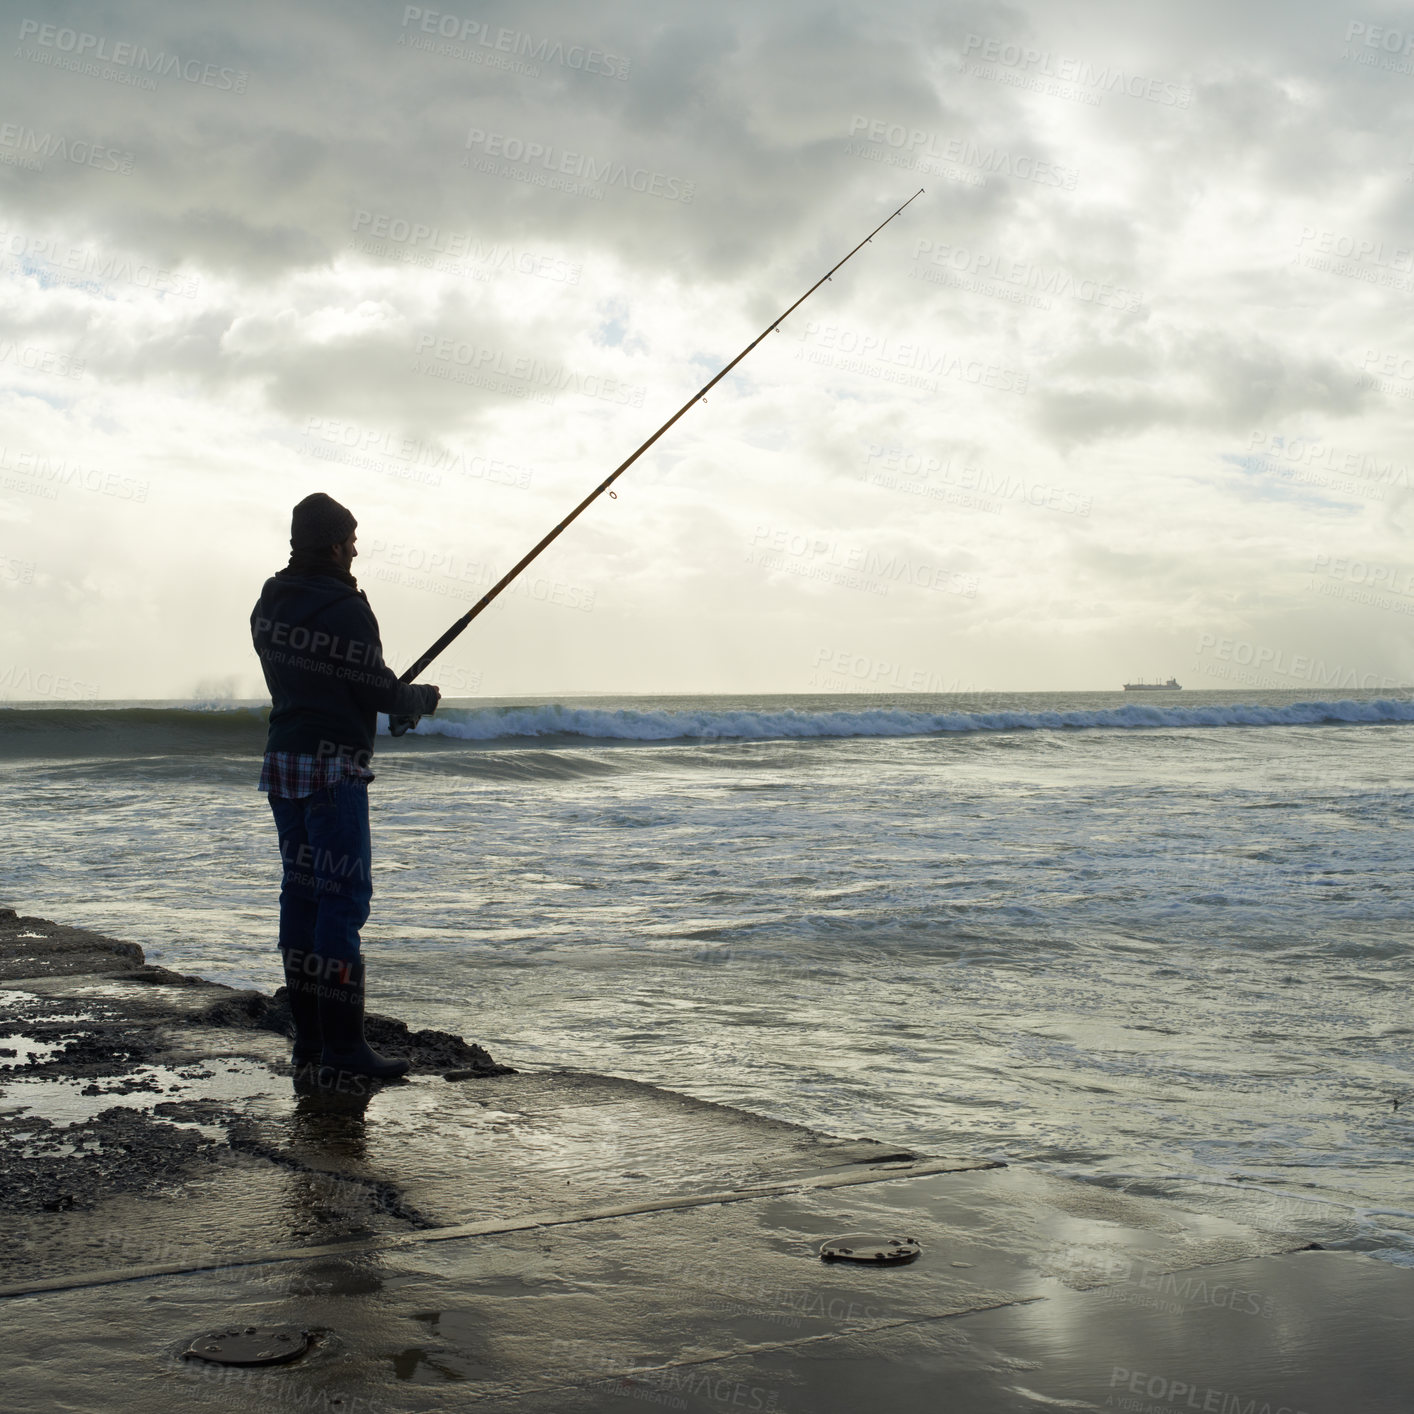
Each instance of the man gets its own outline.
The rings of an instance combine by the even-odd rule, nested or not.
[[[436,686],[403,684],[383,662],[378,623],[350,571],[356,548],[356,518],[330,496],[315,492],[293,508],[290,564],[266,581],[251,617],[252,637],[273,702],[259,789],[267,792],[277,828],[283,865],[278,938],[295,1026],[294,1065],[318,1064],[385,1080],[404,1074],[409,1063],[379,1055],[364,1039],[364,969],[358,932],[367,919],[372,891],[368,798],[377,711],[415,719],[435,711],[440,695]]]

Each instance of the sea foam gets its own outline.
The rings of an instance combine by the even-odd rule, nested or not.
[[[657,741],[763,740],[917,736],[953,733],[1054,730],[1344,725],[1414,722],[1414,701],[1402,699],[1345,700],[1267,706],[1252,704],[1213,704],[1189,707],[1128,704],[1113,708],[1042,712],[924,712],[895,708],[813,711],[785,710],[681,710],[607,709],[549,704],[512,708],[451,709],[420,722],[416,734],[478,741],[546,737],[575,737],[598,740]],[[379,734],[387,734],[386,718],[379,716]]]

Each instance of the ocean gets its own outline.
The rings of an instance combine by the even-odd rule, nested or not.
[[[381,738],[371,790],[376,896],[364,940],[372,1008],[463,1034],[517,1067],[571,1067],[629,1077],[848,1137],[865,1136],[930,1152],[994,1157],[1145,1194],[1414,1265],[1414,940],[1413,700],[1406,695],[1188,691],[1178,694],[856,695],[448,702],[410,738]],[[0,709],[0,762],[6,797],[0,904],[140,942],[152,963],[273,991],[278,854],[267,804],[255,788],[265,728],[261,703],[10,704]]]

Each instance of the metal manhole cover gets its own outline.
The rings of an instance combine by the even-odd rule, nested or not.
[[[297,1326],[255,1327],[233,1327],[204,1334],[193,1340],[183,1355],[226,1365],[254,1366],[284,1363],[296,1359],[310,1349],[311,1332]]]
[[[912,1237],[902,1238],[860,1233],[848,1234],[826,1241],[820,1248],[821,1259],[827,1261],[839,1260],[881,1265],[908,1263],[914,1260],[921,1254],[921,1245]]]

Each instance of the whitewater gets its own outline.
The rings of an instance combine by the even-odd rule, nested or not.
[[[1027,1163],[1414,1263],[1414,1084],[1411,697],[1384,691],[1341,696],[1249,690],[1132,698],[1112,693],[452,701],[408,738],[379,737],[372,800],[376,898],[364,939],[375,1006],[479,1040],[511,1063],[621,1074],[837,1133]],[[278,860],[267,804],[255,789],[264,734],[263,705],[152,703],[0,706],[0,766],[7,795],[0,903],[141,942],[154,963],[271,991]]]
[[[902,737],[943,733],[1095,728],[1149,728],[1165,726],[1252,726],[1414,721],[1414,701],[1382,698],[1369,701],[1348,699],[1263,706],[1237,702],[1193,707],[1157,706],[1136,702],[1120,707],[1062,711],[977,711],[930,712],[892,708],[848,710],[646,710],[569,707],[558,704],[466,711],[452,709],[419,725],[420,734],[474,740],[565,735],[607,740],[754,740],[847,737]],[[386,735],[386,718],[382,719],[379,730]]]

